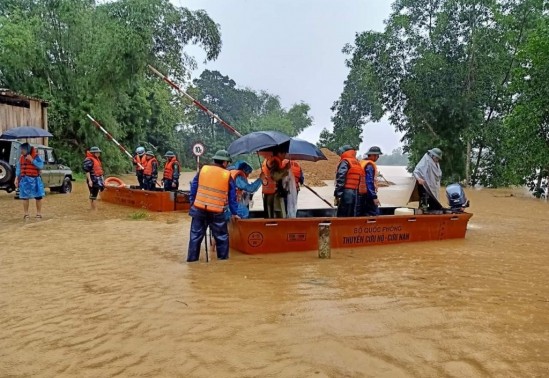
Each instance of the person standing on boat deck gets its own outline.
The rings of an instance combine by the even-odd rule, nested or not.
[[[147,151],[146,154],[147,159],[144,171],[143,170],[144,182],[144,190],[154,190],[156,186],[156,182],[158,173],[158,162],[153,152],[151,151]]]
[[[164,169],[163,176],[164,191],[177,191],[179,186],[180,168],[179,163],[173,151],[167,151],[165,155],[167,159]]]
[[[44,162],[37,153],[36,149],[28,143],[23,143],[20,147],[21,154],[16,164],[16,171],[15,186],[19,188],[19,198],[23,200],[24,216],[25,220],[29,219],[29,205],[30,199],[35,199],[36,205],[36,218],[38,219],[42,218],[41,212],[42,208],[42,199],[45,195],[45,191],[40,174],[44,166]]]
[[[366,154],[368,158],[360,161],[360,164],[365,173],[365,179],[367,191],[365,195],[360,195],[360,216],[375,216],[379,215],[379,210],[380,202],[377,195],[378,189],[377,177],[378,173],[376,162],[382,153],[380,147],[376,146],[372,146]]]
[[[83,163],[83,171],[85,172],[87,185],[90,193],[89,197],[90,201],[90,206],[92,210],[96,210],[96,203],[97,197],[99,192],[104,190],[104,181],[102,163],[100,158],[101,150],[95,146],[90,148],[90,150],[86,152],[86,157]]]
[[[433,148],[425,154],[416,166],[413,172],[414,177],[418,183],[418,190],[420,198],[420,208],[427,210],[439,210],[442,208],[440,204],[439,196],[442,172],[439,163],[442,158],[442,151],[438,148]]]
[[[358,201],[359,194],[366,194],[366,189],[364,171],[356,157],[356,150],[347,144],[337,149],[341,159],[337,168],[336,174],[334,196],[335,198],[334,203],[337,207],[337,217],[352,217],[357,215],[359,206]]]
[[[264,210],[266,218],[285,218],[286,209],[285,211],[284,199],[287,194],[283,188],[282,181],[289,173],[289,166],[284,168],[283,162],[286,152],[274,151],[272,156],[264,160],[262,166],[262,172],[264,176],[262,189]]]
[[[235,164],[227,168],[230,172],[236,186],[236,191],[238,206],[238,210],[237,212],[240,218],[245,219],[249,218],[249,204],[254,193],[259,190],[266,175],[262,172],[259,177],[252,183],[248,183],[248,176],[253,170],[251,166],[244,161],[237,161]],[[226,209],[227,218],[230,218],[230,211]]]
[[[201,243],[206,234],[206,229],[210,228],[216,244],[217,258],[223,260],[229,259],[229,235],[224,210],[227,203],[233,219],[239,219],[238,212],[238,204],[236,198],[236,186],[227,167],[231,160],[227,151],[219,149],[213,157],[214,165],[205,165],[193,179],[189,196],[191,207],[189,214],[192,218],[187,258],[187,262],[193,262],[199,259]]]
[[[297,192],[299,192],[300,188],[301,187],[299,186],[304,184],[304,176],[303,171],[299,163],[295,160],[289,160],[289,161],[291,172],[294,176],[295,180],[295,184]]]
[[[139,146],[136,150],[136,154],[134,155],[133,162],[135,166],[137,179],[138,180],[139,188],[142,189],[144,188],[143,177],[143,173],[147,158],[146,157],[145,152],[145,148],[141,146]]]

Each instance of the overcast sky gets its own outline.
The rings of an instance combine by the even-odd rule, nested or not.
[[[383,30],[383,20],[388,18],[391,1],[385,0],[171,0],[177,5],[184,6],[192,10],[204,9],[221,28],[223,47],[217,60],[203,65],[205,54],[193,49],[191,50],[201,64],[193,76],[198,76],[203,69],[217,70],[235,80],[238,85],[256,90],[265,90],[280,97],[282,103],[285,107],[303,101],[310,105],[314,123],[299,136],[316,143],[323,127],[332,128],[330,108],[341,93],[348,71],[344,64],[345,56],[341,51],[345,44],[354,42],[355,33],[367,30]],[[379,124],[368,124],[363,131],[364,141],[359,151],[363,152],[371,145],[378,145],[387,153],[400,145],[400,137],[386,121]]]

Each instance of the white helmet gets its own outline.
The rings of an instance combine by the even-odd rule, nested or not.
[[[145,148],[141,146],[139,146],[138,148],[137,146],[136,153],[139,155],[143,155],[145,152]]]

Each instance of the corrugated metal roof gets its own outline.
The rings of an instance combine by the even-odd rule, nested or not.
[[[24,95],[15,92],[9,89],[4,88],[0,88],[0,96],[12,97],[13,98],[25,100],[32,100],[37,101],[44,104],[48,104],[48,102],[42,99],[37,98]]]

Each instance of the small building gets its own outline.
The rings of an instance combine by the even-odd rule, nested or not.
[[[0,89],[0,135],[5,131],[14,127],[29,126],[40,128],[48,131],[47,112],[48,103],[43,100],[19,94],[8,89]],[[47,145],[48,141],[47,138],[38,138],[36,139],[29,139],[29,142],[39,144]]]

